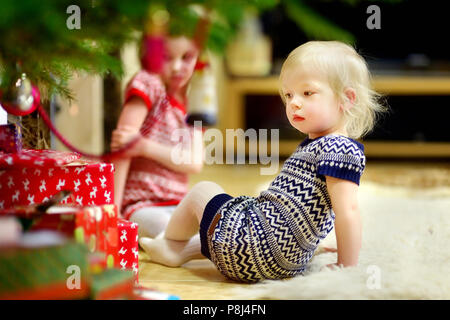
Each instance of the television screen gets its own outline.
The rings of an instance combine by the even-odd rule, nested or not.
[[[441,71],[450,71],[450,48],[447,44],[449,27],[447,6],[445,1],[394,0],[388,1],[355,1],[354,5],[341,1],[330,1],[320,0],[310,1],[304,0],[303,3],[328,20],[353,34],[356,41],[354,45],[360,54],[365,57],[372,69],[395,69]],[[274,73],[292,49],[309,40],[324,40],[322,39],[310,39],[289,17],[281,4],[277,9],[262,15],[261,20],[264,32],[272,39],[273,49]],[[372,13],[367,13],[367,8],[371,5],[377,5],[380,9],[380,29],[368,29],[367,22]]]

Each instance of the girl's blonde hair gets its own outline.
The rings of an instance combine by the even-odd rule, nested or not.
[[[345,93],[345,89],[349,87],[353,88],[356,93],[356,100],[352,108],[345,110],[344,114],[347,132],[350,137],[356,139],[361,138],[372,130],[376,122],[377,115],[387,110],[380,102],[382,96],[371,88],[371,76],[366,61],[349,45],[336,41],[310,41],[298,47],[291,52],[283,64],[280,75],[280,79],[286,71],[287,72],[296,67],[312,67],[321,72],[325,75],[330,86],[336,95],[340,102],[344,102],[348,99]]]

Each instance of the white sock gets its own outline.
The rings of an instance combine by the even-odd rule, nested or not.
[[[148,255],[151,261],[171,267],[178,267],[193,259],[197,259],[204,258],[201,252],[200,236],[197,235],[186,241],[182,241],[170,240],[163,237],[163,232],[154,239],[146,238],[140,238],[139,243]]]
[[[151,207],[147,208],[143,208],[138,210],[130,216],[130,221],[137,223],[139,225],[138,229],[138,233],[139,237],[147,237],[154,238],[163,231],[164,231],[167,226],[171,216],[170,210],[166,211],[162,210],[158,207]]]

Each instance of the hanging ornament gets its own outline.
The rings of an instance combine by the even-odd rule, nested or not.
[[[39,97],[38,89],[32,85],[30,80],[27,77],[25,73],[22,73],[20,77],[15,81],[13,85],[7,88],[4,92],[0,92],[0,102],[2,107],[9,113],[18,116],[23,116],[27,115],[31,113],[36,109],[37,105],[35,98],[36,93]]]
[[[213,126],[216,122],[218,104],[216,90],[216,81],[215,77],[206,54],[202,59],[198,61],[193,76],[192,76],[188,93],[188,103],[189,105],[187,121],[189,124],[193,125],[195,121],[202,121],[202,125],[207,126]]]
[[[170,15],[166,9],[158,5],[151,5],[149,9],[149,16],[145,28],[145,33],[143,38],[142,47],[141,64],[143,68],[153,73],[159,73],[162,68],[164,57],[164,38],[166,34],[167,25],[170,17]]]

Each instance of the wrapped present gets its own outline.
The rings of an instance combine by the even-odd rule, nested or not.
[[[91,293],[90,298],[97,300],[124,299],[132,299],[134,296],[134,277],[132,272],[127,270],[122,270],[113,268],[115,269],[107,269],[100,273],[92,275],[91,289]]]
[[[106,256],[105,265],[106,267],[111,268],[119,263],[118,250],[119,245],[118,236],[118,211],[116,205],[102,205],[104,206],[87,207],[77,214],[77,226],[79,226],[75,231],[75,236],[78,241],[88,244],[88,247],[91,252],[104,252]]]
[[[26,207],[17,207],[17,211],[11,208],[10,209],[0,210],[0,215],[9,215],[13,214],[21,220],[24,229],[33,231],[40,230],[52,230],[57,231],[69,237],[74,238],[80,243],[86,244],[90,252],[102,252],[105,254],[102,266],[104,268],[111,268],[118,264],[118,227],[117,223],[118,211],[116,205],[104,205],[87,207],[69,206],[55,206],[50,208],[44,213],[34,210],[26,210]]]
[[[75,214],[65,213],[53,208],[54,212],[42,215],[34,221],[30,228],[31,230],[46,229],[52,229],[60,231],[70,236],[74,236],[77,241],[86,244],[90,252],[105,252],[104,267],[113,268],[118,262],[118,242],[117,207],[114,205],[103,205],[97,206],[78,208]]]
[[[7,153],[16,153],[22,151],[22,135],[20,126],[16,124],[8,124],[6,125],[0,125],[0,151]]]
[[[46,299],[83,299],[89,297],[90,289],[90,278],[86,256],[87,250],[85,245],[72,242],[68,242],[61,244],[40,246],[3,248],[0,251],[0,299],[31,299],[35,300]]]
[[[132,271],[135,276],[135,282],[138,283],[138,262],[139,258],[138,247],[138,224],[124,219],[118,219],[119,248],[118,253],[118,265],[115,266],[119,267],[125,270],[127,269]]]
[[[71,190],[73,197],[64,198],[63,203],[75,203],[80,206],[110,204],[114,203],[114,166],[110,163],[101,163],[85,160],[81,160],[78,154],[66,152],[61,152],[50,150],[22,150],[22,152],[14,154],[0,153],[0,210],[18,205],[31,205],[47,201],[61,190]]]

